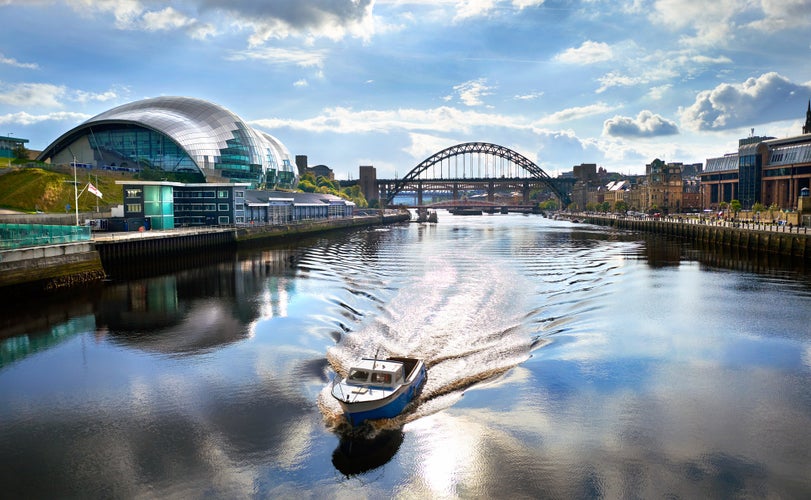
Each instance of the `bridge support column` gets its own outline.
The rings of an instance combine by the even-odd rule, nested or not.
[[[495,198],[494,194],[495,190],[494,183],[493,179],[488,181],[487,197],[487,201],[491,203],[494,203]]]
[[[530,196],[530,192],[529,183],[528,181],[524,181],[522,191],[522,202],[525,206],[529,204]]]
[[[423,184],[421,181],[418,183],[417,192],[417,205],[422,207],[423,203]]]
[[[452,188],[452,199],[453,201],[457,201],[459,199],[458,190],[458,183],[455,183],[454,181]]]

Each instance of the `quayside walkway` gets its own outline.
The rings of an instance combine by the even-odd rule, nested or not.
[[[806,227],[738,221],[730,221],[689,217],[642,218],[604,214],[572,213],[560,213],[557,217],[599,225],[679,237],[723,247],[737,248],[760,252],[764,252],[806,259],[811,259],[811,234]]]
[[[104,270],[106,266],[130,262],[133,258],[141,262],[173,256],[180,256],[226,250],[255,245],[265,245],[273,242],[336,230],[403,222],[410,219],[409,212],[392,210],[376,214],[332,219],[314,219],[275,225],[185,228],[128,232],[97,232],[79,242],[57,243],[4,250],[0,249],[0,296],[7,294],[16,294],[24,288],[36,291],[49,291],[102,280],[106,274]]]

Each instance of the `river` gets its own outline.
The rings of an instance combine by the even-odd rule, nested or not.
[[[811,496],[811,274],[802,263],[712,252],[664,238],[526,215],[453,216],[441,211],[438,224],[403,224],[328,235],[281,246],[230,254],[178,259],[161,268],[147,262],[113,271],[104,286],[56,297],[4,304],[0,335],[0,486],[3,498],[127,497],[198,498],[560,498],[743,497],[806,498]],[[328,387],[357,357],[384,354],[419,356],[428,364],[428,379],[418,399],[401,415],[350,433]]]

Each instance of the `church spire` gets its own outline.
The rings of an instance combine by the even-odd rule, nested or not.
[[[811,100],[810,98],[808,105],[808,109],[806,115],[806,120],[805,124],[803,128],[803,134],[811,134]]]

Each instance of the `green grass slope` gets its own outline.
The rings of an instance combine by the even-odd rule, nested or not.
[[[0,168],[0,208],[15,210],[25,212],[34,212],[38,210],[51,213],[65,213],[67,204],[74,208],[74,197],[73,172],[68,168],[10,167],[12,168]],[[107,211],[112,206],[122,204],[123,198],[122,186],[114,184],[116,180],[122,180],[130,177],[115,172],[79,170],[77,174],[78,190],[82,191],[90,181],[104,194],[101,200],[86,190],[79,196],[79,211],[95,211],[97,204],[101,211]]]

